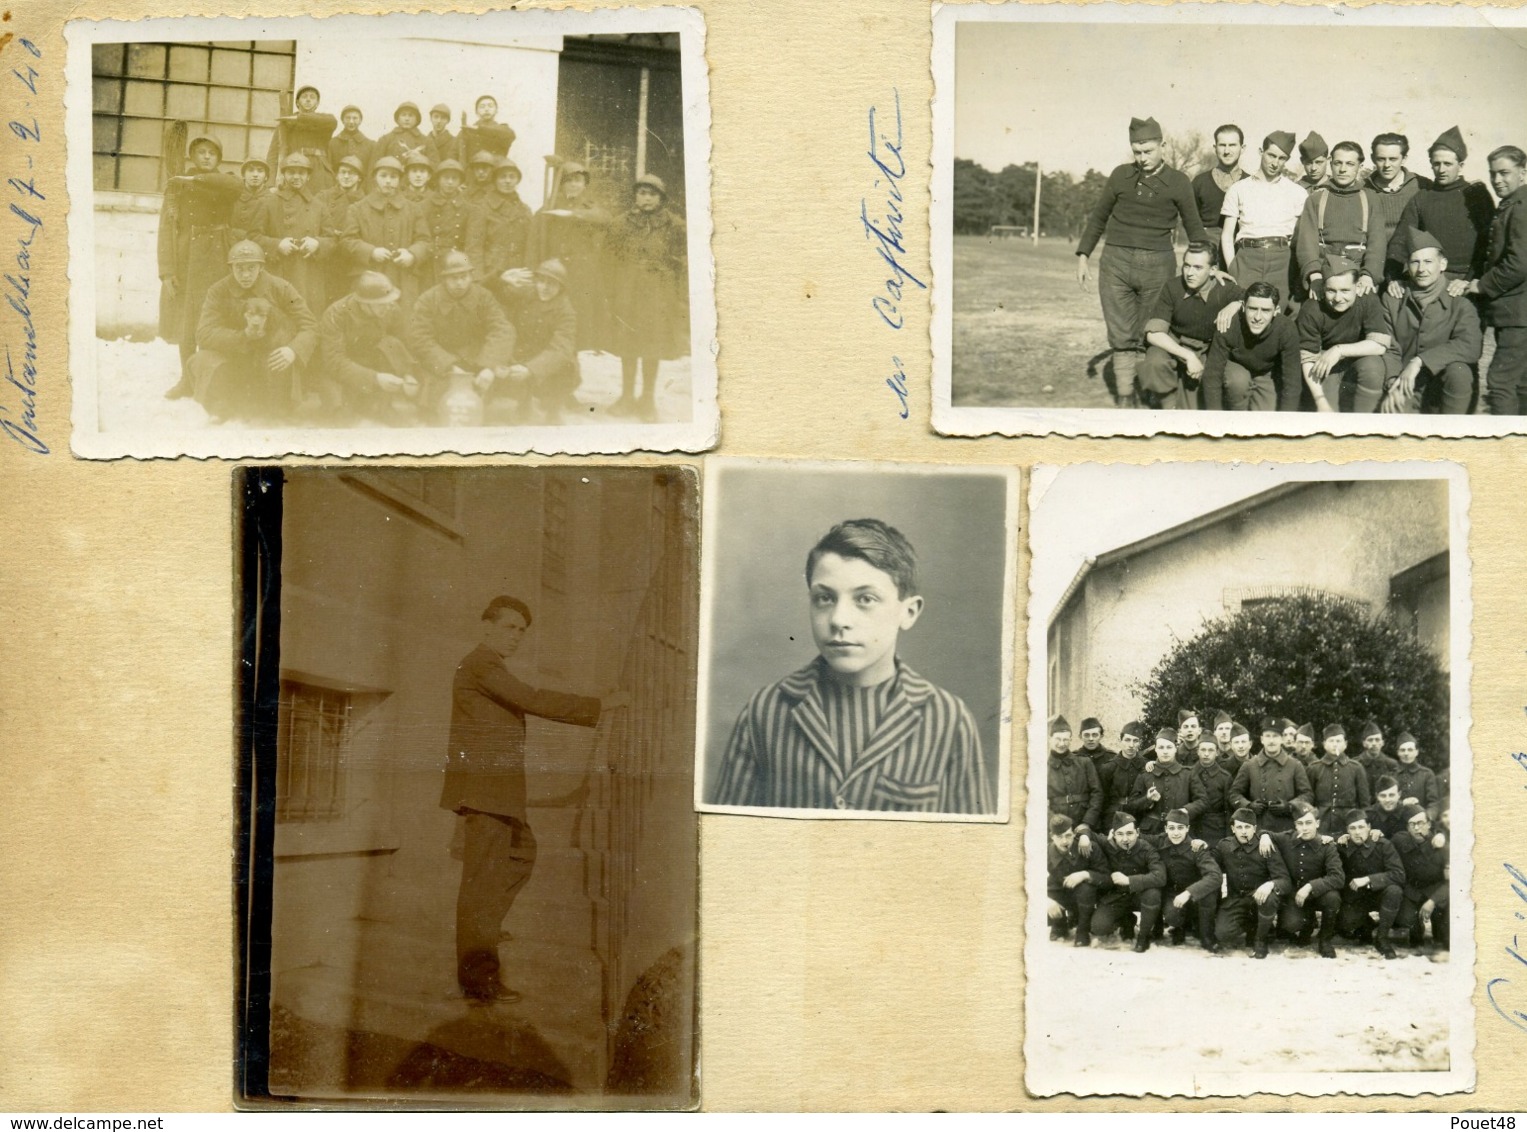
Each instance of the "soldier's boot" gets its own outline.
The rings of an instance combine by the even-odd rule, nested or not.
[[[1079,948],[1086,948],[1090,946],[1091,940],[1090,933],[1086,924],[1082,922],[1076,929],[1073,941],[1073,946]]]
[[[1422,946],[1424,942],[1424,923],[1418,918],[1410,927],[1408,935],[1408,944],[1413,948],[1418,948]]]
[[[1197,902],[1196,906],[1198,910],[1198,932],[1200,944],[1204,951],[1212,954],[1218,953],[1220,949],[1215,936],[1215,929],[1216,909],[1211,899]]]
[[[1433,942],[1439,947],[1445,950],[1450,950],[1450,933],[1448,923],[1448,910],[1444,908],[1433,913],[1432,925]]]
[[[1148,933],[1142,932],[1138,934],[1133,946],[1134,953],[1144,953],[1149,949],[1151,941]]]
[[[1375,948],[1381,955],[1386,960],[1397,958],[1397,953],[1386,936],[1380,936],[1375,939]]]
[[[1323,958],[1334,959],[1336,955],[1334,947],[1334,938],[1337,927],[1338,917],[1327,911],[1322,911],[1318,942],[1319,955]]]
[[[1063,940],[1069,933],[1069,925],[1064,921],[1051,921],[1050,925],[1049,938],[1052,941]]]
[[[1148,950],[1152,939],[1156,933],[1157,923],[1161,913],[1159,898],[1159,890],[1155,890],[1155,902],[1142,904],[1139,928],[1134,946],[1134,952],[1142,953]],[[1148,899],[1153,893],[1147,893],[1141,901]]]
[[[1127,942],[1133,940],[1136,934],[1135,919],[1135,914],[1131,912],[1125,915],[1124,919],[1119,928],[1119,933],[1121,941]]]
[[[1378,923],[1375,934],[1376,948],[1385,959],[1395,959],[1397,955],[1392,945],[1392,932],[1402,899],[1402,894],[1398,888],[1391,887],[1384,890],[1381,900]]]
[[[1263,959],[1267,957],[1269,952],[1268,945],[1268,940],[1273,928],[1273,921],[1259,915],[1256,929],[1255,944],[1253,951],[1253,957],[1257,959]]]
[[[1179,927],[1173,927],[1168,930],[1170,944],[1175,947],[1183,945],[1185,937],[1185,932],[1183,928]]]

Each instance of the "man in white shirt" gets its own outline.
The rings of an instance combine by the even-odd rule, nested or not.
[[[1308,195],[1306,189],[1283,173],[1295,144],[1293,132],[1278,130],[1268,135],[1262,146],[1259,173],[1234,183],[1227,192],[1222,209],[1224,223],[1221,248],[1224,262],[1243,289],[1258,281],[1270,283],[1282,299],[1288,298],[1292,236]]]

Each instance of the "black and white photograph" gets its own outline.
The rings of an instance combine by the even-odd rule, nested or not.
[[[698,591],[698,475],[693,467],[251,468],[235,474],[242,516],[239,831],[239,1099],[250,1106],[317,1104],[555,1109],[679,1109],[698,1104],[696,1021],[697,824],[692,805]]]
[[[71,319],[75,452],[86,457],[701,450],[715,441],[714,300],[710,254],[708,98],[701,17],[693,9],[521,12],[70,23],[68,69]]]
[[[964,466],[732,460],[707,462],[696,802],[705,811],[769,816],[1002,822],[1007,820],[1011,665],[1017,523],[1017,469]]]
[[[1026,1084],[1037,1095],[1439,1094],[1473,1088],[1473,909],[1469,897],[1472,806],[1470,792],[1468,481],[1459,465],[1421,462],[1264,465],[1229,463],[1086,464],[1035,468],[1031,484],[1030,709],[1027,821]]]
[[[1518,109],[1527,98],[1527,19],[1519,11],[1446,6],[1007,5],[947,6],[935,14],[934,172],[932,222],[935,427],[949,434],[1221,435],[1398,434],[1472,436],[1520,433],[1527,420],[1527,138]]]

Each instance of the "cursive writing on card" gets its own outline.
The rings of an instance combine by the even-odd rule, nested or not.
[[[0,52],[10,47],[9,70],[0,77],[0,87],[10,87],[3,101],[21,108],[5,125],[20,144],[19,162],[14,175],[6,177],[3,188],[9,198],[3,215],[9,252],[0,268],[0,289],[9,317],[17,322],[14,333],[8,327],[0,341],[3,352],[3,383],[0,387],[0,430],[29,451],[46,456],[50,449],[39,434],[37,419],[38,337],[31,306],[32,282],[32,258],[44,223],[40,216],[47,198],[38,184],[36,152],[42,132],[31,107],[38,92],[39,72],[33,64],[43,53],[31,40],[11,34],[0,46]]]
[[[1527,982],[1527,958],[1521,938],[1524,933],[1522,925],[1527,925],[1527,874],[1511,862],[1503,862],[1503,867],[1508,876],[1511,890],[1517,901],[1511,908],[1511,923],[1515,926],[1511,932],[1510,942],[1504,949],[1504,955],[1514,962],[1506,966],[1510,973],[1489,979],[1486,984],[1487,999],[1500,1017],[1519,1030],[1527,1032],[1527,996],[1521,989]],[[1527,753],[1517,752],[1511,756],[1519,769],[1527,772]],[[1527,782],[1522,782],[1523,788],[1527,790]]]
[[[869,196],[861,198],[860,221],[865,239],[870,241],[885,275],[870,304],[884,325],[897,332],[905,328],[906,321],[903,301],[908,285],[925,290],[927,284],[906,267],[907,240],[902,226],[905,218],[904,197],[901,184],[907,173],[907,165],[903,153],[903,124],[898,90],[893,89],[894,125],[888,128],[877,118],[878,108],[871,106],[868,113],[869,145],[867,155],[875,171],[873,186],[875,203],[873,215]],[[894,373],[885,382],[898,399],[900,418],[907,419],[909,415],[908,392],[901,360],[893,356]]]

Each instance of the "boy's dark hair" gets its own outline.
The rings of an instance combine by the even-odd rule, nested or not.
[[[886,573],[896,582],[899,599],[904,599],[919,594],[916,553],[910,542],[895,528],[877,519],[855,519],[837,523],[808,553],[805,575],[809,587],[817,560],[824,554],[833,553],[845,558],[857,558]]]
[[[1281,298],[1279,290],[1276,286],[1266,281],[1260,280],[1249,285],[1244,294],[1244,299],[1259,298],[1270,299],[1276,308]]]
[[[527,629],[531,623],[532,617],[529,607],[524,602],[517,598],[504,595],[500,595],[491,600],[482,614],[482,620],[488,622],[496,622],[504,609],[511,609],[519,613],[523,618]]]
[[[1376,135],[1372,141],[1370,153],[1382,145],[1395,145],[1401,148],[1402,158],[1408,156],[1410,146],[1407,135],[1393,132],[1387,132]]]
[[[1213,137],[1216,144],[1220,134],[1224,133],[1233,132],[1237,137],[1238,144],[1244,145],[1244,133],[1238,125],[1228,123],[1218,127],[1214,132]]]

